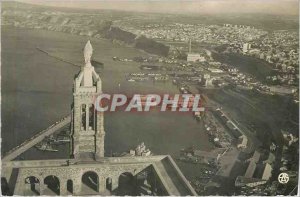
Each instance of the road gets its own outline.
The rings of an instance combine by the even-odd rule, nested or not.
[[[180,173],[180,171],[172,159],[169,157],[170,158],[165,158],[159,162],[155,162],[155,169],[160,175],[160,177],[165,186],[167,191],[170,195],[181,196],[192,195],[196,195],[195,191],[191,188],[187,187],[186,184],[180,184],[183,180],[187,181],[184,176]]]

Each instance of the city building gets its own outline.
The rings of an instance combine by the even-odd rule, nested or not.
[[[257,164],[260,158],[260,153],[257,151],[255,151],[253,155],[250,159],[247,159],[250,161],[245,174],[244,177],[248,178],[252,178],[254,174],[256,168],[256,164]]]
[[[293,87],[277,86],[270,86],[270,92],[278,94],[284,94],[282,95],[287,94],[292,94],[296,92],[297,90],[298,89]]]
[[[251,48],[251,44],[247,43],[244,43],[242,49],[243,53],[247,53],[250,48]]]
[[[246,186],[251,188],[261,185],[266,184],[267,181],[265,180],[254,178],[247,178],[242,176],[238,176],[235,181],[235,186],[238,187],[242,187]]]
[[[248,142],[248,138],[244,135],[243,135],[239,137],[237,148],[240,149],[246,149],[247,147]]]
[[[188,53],[187,57],[187,61],[190,62],[197,62],[195,61],[204,62],[205,60],[205,58],[201,56],[199,55],[201,54],[195,53]]]
[[[268,155],[268,157],[264,162],[263,160],[263,164],[267,163],[272,165],[275,161],[275,155],[274,154],[270,152]]]
[[[273,168],[272,167],[269,163],[265,163],[264,166],[264,168],[263,173],[261,179],[264,180],[269,180],[271,177],[272,176],[272,172]]]
[[[272,166],[267,162],[266,161],[273,161],[272,155],[271,157],[270,154],[267,160],[262,163],[260,162],[261,154],[257,151],[255,151],[252,157],[245,161],[249,162],[248,166],[244,175],[245,176],[238,176],[235,181],[235,186],[241,187],[244,186],[250,187],[254,187],[265,184],[270,178],[272,175]]]
[[[208,68],[208,70],[212,73],[223,73],[224,71],[220,69],[212,68]]]
[[[189,42],[189,51],[187,55],[187,61],[190,62],[197,62],[195,61],[204,62],[205,60],[205,58],[198,53],[192,53],[191,46],[191,39]]]

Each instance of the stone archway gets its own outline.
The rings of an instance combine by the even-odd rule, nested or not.
[[[96,172],[90,171],[86,171],[82,176],[82,193],[85,194],[89,194],[98,193],[99,191],[99,178]]]
[[[25,186],[27,190],[25,195],[40,195],[40,183],[39,179],[34,176],[30,176],[25,178]]]
[[[106,178],[106,188],[108,191],[112,191],[112,178],[108,177],[110,178]]]
[[[44,192],[44,195],[60,195],[60,182],[58,177],[53,175],[51,175],[47,176],[44,180],[44,183],[47,187]]]
[[[74,188],[73,182],[70,178],[68,181],[67,179],[67,192],[71,194],[73,194],[73,186]]]
[[[135,191],[136,187],[135,183],[135,179],[132,173],[128,172],[124,172],[119,176],[118,183],[118,195],[135,195]]]

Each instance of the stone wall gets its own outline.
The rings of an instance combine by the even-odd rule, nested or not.
[[[81,190],[82,182],[82,177],[85,173],[90,171],[94,172],[98,175],[99,183],[99,192],[106,190],[106,179],[111,177],[112,183],[112,190],[117,189],[118,185],[119,176],[123,173],[128,172],[134,176],[141,171],[152,164],[148,163],[142,163],[140,164],[103,164],[83,164],[71,166],[51,167],[27,167],[20,168],[19,174],[18,176],[14,193],[16,195],[26,195],[25,190],[26,186],[25,181],[26,178],[32,176],[36,177],[39,181],[39,187],[40,195],[43,195],[47,185],[44,184],[44,181],[47,176],[54,176],[58,178],[60,185],[60,195],[68,195],[67,186],[67,181],[72,179],[73,185],[73,195],[84,195]]]

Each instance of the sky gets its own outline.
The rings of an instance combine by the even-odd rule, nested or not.
[[[106,9],[130,11],[150,12],[167,13],[179,13],[206,14],[229,13],[262,13],[269,14],[292,15],[298,15],[299,4],[297,0],[193,0],[195,1],[189,0],[141,0],[18,0],[18,1],[42,5],[64,7],[73,8],[71,7],[89,9]]]

